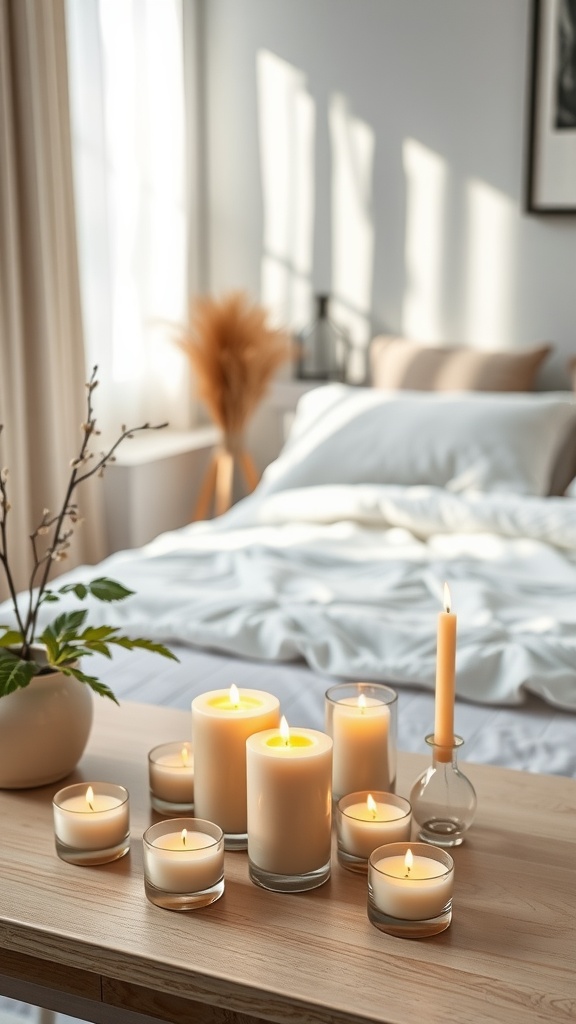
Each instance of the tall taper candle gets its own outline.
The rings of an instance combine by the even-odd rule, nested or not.
[[[451,610],[451,600],[448,586],[444,583],[444,610],[438,618],[435,704],[435,721],[434,736],[435,744],[440,748],[437,753],[440,760],[451,760],[454,741],[455,662],[456,652],[457,617]]]

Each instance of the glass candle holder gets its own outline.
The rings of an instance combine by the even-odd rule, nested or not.
[[[364,791],[394,792],[396,784],[397,737],[397,693],[387,685],[376,683],[357,682],[337,684],[326,691],[325,698],[326,732],[333,738],[333,773],[332,788],[335,801],[350,793]]]
[[[218,825],[202,819],[182,817],[163,821],[150,826],[143,835],[144,871],[145,893],[150,902],[164,909],[179,911],[187,911],[207,906],[220,898],[224,891],[224,834]]]
[[[454,879],[454,863],[452,857],[444,850],[421,843],[396,843],[379,847],[370,854],[368,869],[368,917],[372,924],[380,930],[392,935],[407,938],[420,938],[434,935],[448,929],[452,918],[452,902]]]
[[[156,746],[148,754],[150,800],[153,809],[165,815],[189,815],[194,809],[194,767],[191,744],[187,741],[177,741]]]
[[[369,793],[363,792],[351,793],[339,800],[336,809],[337,853],[339,863],[349,870],[363,873],[367,873],[368,859],[373,850],[385,844],[400,842],[410,839],[412,818],[411,806],[408,800],[390,793],[376,791]]]
[[[130,844],[129,813],[129,794],[123,786],[100,782],[74,784],[59,790],[53,798],[53,812],[56,850],[59,857],[63,860],[76,865],[91,866],[107,863],[121,858],[128,852]]]
[[[434,735],[426,735],[426,741],[432,750],[432,765],[426,769],[413,785],[410,798],[412,805],[414,819],[418,826],[418,837],[425,842],[448,848],[460,845],[463,841],[465,833],[473,822],[476,809],[476,795],[473,785],[462,771],[458,768],[457,755],[464,742],[461,737],[455,735],[453,747],[440,746],[434,742]]]

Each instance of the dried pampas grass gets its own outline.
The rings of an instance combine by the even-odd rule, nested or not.
[[[226,450],[233,451],[241,447],[246,425],[262,399],[275,372],[281,364],[292,356],[290,340],[286,332],[268,327],[266,309],[252,302],[244,292],[234,292],[219,300],[209,297],[200,297],[191,304],[188,326],[178,339],[179,346],[187,355],[196,378],[198,395],[203,400],[216,424],[222,429]]]

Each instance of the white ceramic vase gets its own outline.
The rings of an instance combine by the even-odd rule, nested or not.
[[[83,754],[91,729],[93,713],[92,691],[87,685],[59,672],[35,676],[28,686],[0,698],[0,788],[15,789],[31,788],[55,782],[63,778],[73,770]]]

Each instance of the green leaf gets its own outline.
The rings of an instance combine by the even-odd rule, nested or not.
[[[24,637],[20,631],[12,629],[6,626],[0,626],[0,628],[7,630],[1,638],[0,636],[0,647],[9,647],[24,643]]]
[[[41,596],[39,600],[39,604],[47,603],[51,603],[58,602],[61,598],[51,590],[45,590]]]
[[[101,626],[99,627],[87,627],[82,633],[79,638],[84,642],[101,641],[106,639],[118,631],[117,627]]]
[[[141,638],[132,638],[121,636],[110,638],[109,642],[120,646],[126,649],[131,650],[138,648],[144,649],[178,662],[179,660],[175,654],[162,644],[153,642],[149,640]]]
[[[63,673],[69,676],[72,676],[82,683],[84,683],[101,696],[105,696],[112,700],[117,704],[119,704],[117,699],[109,687],[93,676],[88,675],[76,667],[71,666],[62,668]]]
[[[105,577],[102,577],[91,581],[88,585],[88,589],[92,596],[98,600],[106,602],[111,602],[123,600],[135,592],[128,589],[118,582]]]
[[[54,638],[61,643],[74,638],[78,635],[78,631],[83,625],[88,614],[86,609],[77,611],[64,613],[58,616],[47,628]]]
[[[34,676],[40,671],[40,667],[33,662],[24,661],[3,650],[0,653],[0,697],[7,695],[20,688],[24,688],[28,686]]]
[[[85,584],[81,583],[74,584],[68,584],[60,588],[58,592],[63,594],[72,592],[81,600],[87,596],[88,590]]]

